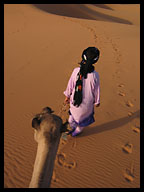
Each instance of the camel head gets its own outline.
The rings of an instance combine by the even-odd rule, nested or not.
[[[62,119],[58,116],[52,113],[55,111],[52,111],[50,107],[46,107],[44,108],[43,108],[41,113],[35,115],[33,119],[32,120],[32,127],[34,128],[35,132],[34,137],[37,142],[44,139],[46,141],[50,143],[52,143],[59,137],[60,137],[62,132],[66,132],[67,130],[67,126],[68,122],[66,121],[63,125]]]

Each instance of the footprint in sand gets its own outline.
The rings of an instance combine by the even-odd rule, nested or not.
[[[133,144],[129,143],[128,143],[123,146],[122,147],[123,151],[130,154],[131,152],[132,154]]]
[[[59,165],[65,167],[69,168],[69,169],[77,167],[76,166],[76,162],[74,161],[68,162],[67,164],[66,159],[66,154],[62,153],[61,153],[57,155],[57,161]]]
[[[115,71],[115,74],[120,74],[120,72],[122,71],[119,70]]]
[[[117,58],[116,63],[120,63],[120,60],[118,59]]]
[[[125,170],[124,175],[125,179],[129,182],[132,182],[134,179],[134,161],[132,161],[131,164],[131,168],[129,169],[126,168],[126,172]]]
[[[62,137],[60,143],[63,145],[67,144],[67,139],[63,138]]]
[[[135,106],[134,105],[131,101],[127,101],[126,104],[126,106],[131,107]]]
[[[124,83],[123,85],[122,83],[117,86],[119,87],[124,87]]]
[[[76,146],[76,141],[74,141],[74,143],[72,145],[73,148],[77,147]]]
[[[136,126],[132,126],[132,130],[136,133],[140,133],[140,127]]]
[[[56,173],[54,169],[52,177],[52,181],[57,182],[60,180],[56,177]]]
[[[120,96],[124,96],[127,95],[123,92],[119,92],[118,95]]]
[[[124,174],[125,179],[129,182],[132,182],[134,180],[134,176],[132,175],[131,175],[130,171],[126,169],[126,172]]]
[[[133,112],[128,112],[128,116],[131,117],[133,114]]]

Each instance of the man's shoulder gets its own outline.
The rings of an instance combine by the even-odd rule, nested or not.
[[[80,68],[81,67],[76,67],[75,69],[74,67],[73,73],[79,72]]]
[[[81,68],[79,67],[74,68],[75,71],[77,71]]]

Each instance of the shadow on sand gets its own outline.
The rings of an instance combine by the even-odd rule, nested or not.
[[[111,10],[113,10],[110,6],[103,4],[91,4],[97,7],[106,9]]]
[[[102,13],[99,12],[95,10],[93,10],[87,7],[86,5],[82,4],[31,4],[35,7],[41,10],[52,14],[64,16],[69,17],[84,19],[95,20],[103,21],[114,22],[119,23],[132,25],[133,24],[129,21],[125,19],[120,18],[112,16]],[[96,7],[98,7],[106,9],[112,10],[109,6],[102,4],[90,4]]]
[[[112,121],[99,125],[95,127],[89,127],[84,130],[83,133],[82,133],[77,137],[82,137],[91,135],[96,134],[107,131],[117,128],[126,124],[131,121],[135,118],[140,117],[140,110],[139,110],[135,112],[134,112],[132,116],[131,117],[127,116],[119,119],[117,120]]]

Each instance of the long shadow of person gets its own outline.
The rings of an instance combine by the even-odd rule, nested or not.
[[[131,121],[135,118],[140,117],[140,110],[139,110],[135,112],[134,112],[132,116],[128,117],[130,116],[128,116],[115,120],[99,125],[95,127],[89,127],[84,130],[79,136],[80,137],[88,136],[91,135],[96,134],[107,131],[114,129],[119,128],[119,127],[124,125]]]

